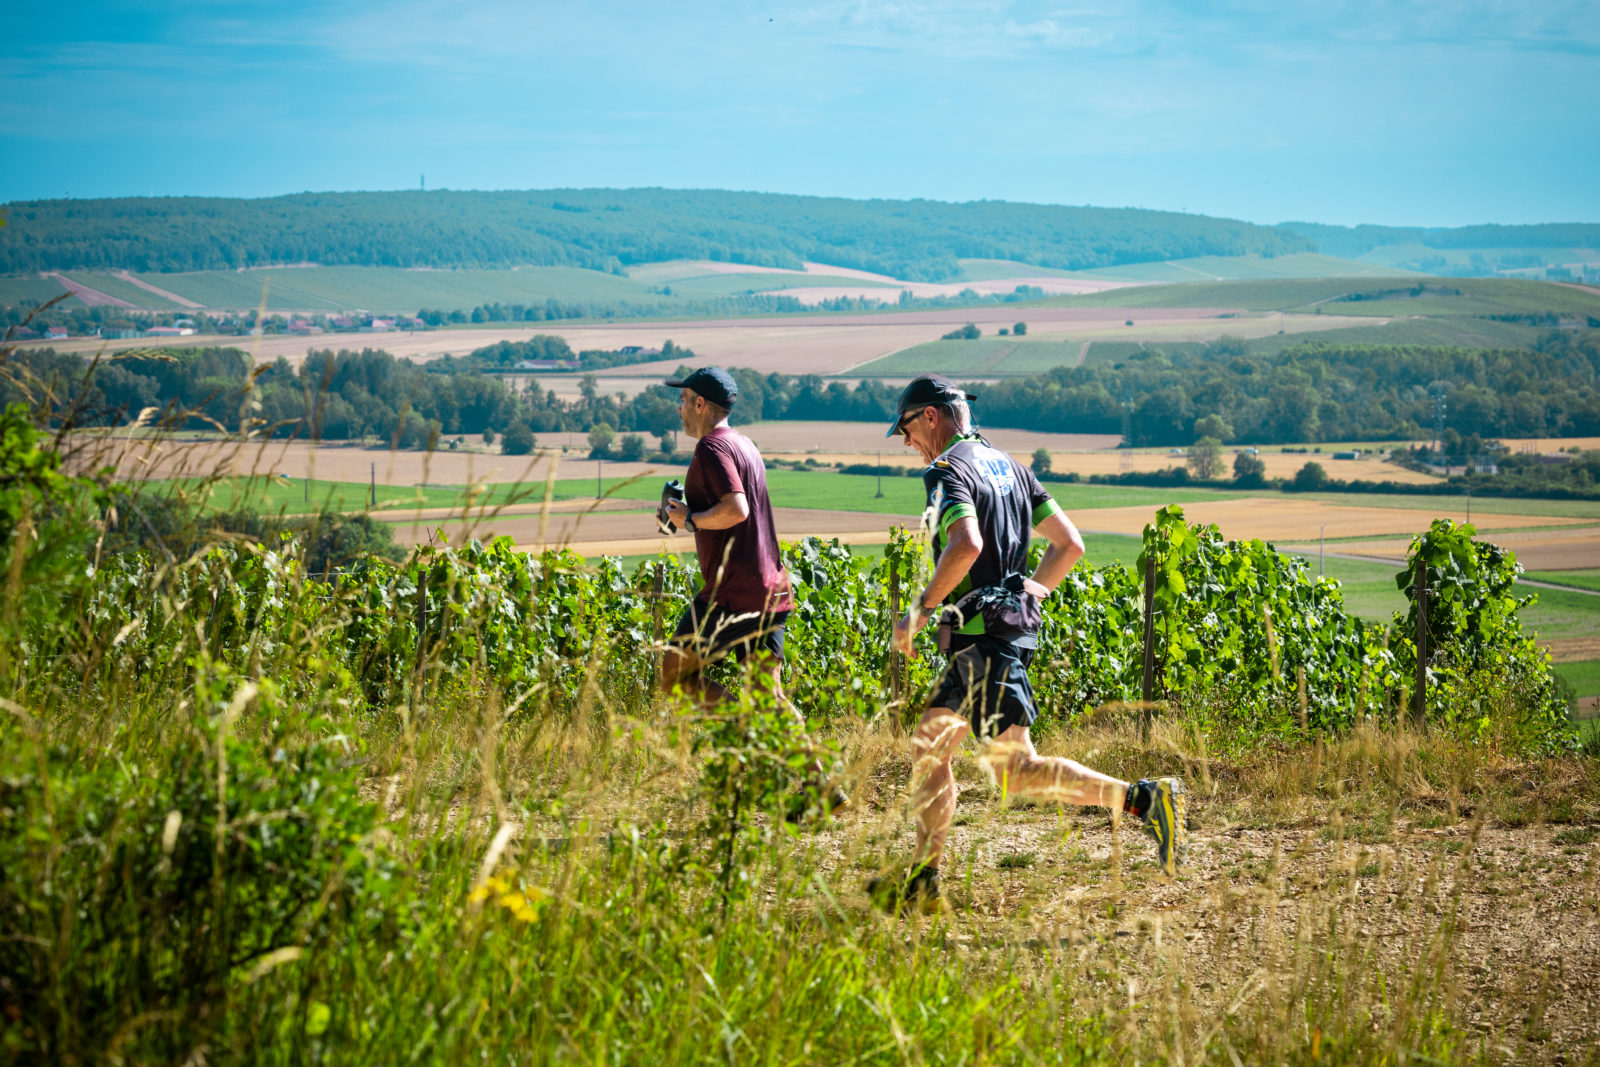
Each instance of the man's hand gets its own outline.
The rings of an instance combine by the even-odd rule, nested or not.
[[[914,646],[914,637],[937,613],[925,613],[913,609],[906,612],[895,624],[892,635],[892,646],[910,659],[916,659],[919,655]]]
[[[668,519],[674,523],[680,530],[684,528],[690,513],[690,508],[682,501],[668,499],[665,503],[665,509]]]

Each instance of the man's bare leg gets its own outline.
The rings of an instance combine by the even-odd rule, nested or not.
[[[705,677],[703,671],[706,664],[695,652],[676,646],[668,646],[662,661],[660,685],[662,691],[669,694],[680,688],[703,710],[709,710],[725,701],[728,694],[722,685]]]
[[[1035,750],[1027,727],[1013,724],[987,745],[980,759],[1006,793],[1054,800],[1060,803],[1084,806],[1098,806],[1110,809],[1114,820],[1121,816],[1129,783],[1100,773],[1072,760],[1061,757],[1042,757]]]
[[[938,867],[955,809],[958,791],[950,766],[952,756],[959,745],[971,732],[965,718],[946,708],[934,707],[925,712],[913,736],[912,802],[916,829],[916,847],[913,857],[913,866]]]

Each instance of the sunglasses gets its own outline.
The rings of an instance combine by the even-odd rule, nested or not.
[[[921,409],[910,412],[901,417],[896,427],[896,434],[905,435],[907,425],[921,414]]]

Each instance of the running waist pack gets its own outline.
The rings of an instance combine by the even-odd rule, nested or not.
[[[937,638],[940,653],[948,654],[951,634],[965,626],[974,618],[982,616],[986,635],[1023,648],[1035,648],[1042,617],[1040,602],[1036,597],[1024,590],[1024,575],[1011,573],[998,585],[981,587],[973,590],[942,610]]]

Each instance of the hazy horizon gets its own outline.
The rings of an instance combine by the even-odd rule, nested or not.
[[[1588,98],[1600,80],[1600,27],[1585,3],[1333,5],[1310,11],[1257,3],[1057,7],[1027,0],[788,4],[755,11],[727,3],[664,11],[617,3],[572,8],[489,0],[457,6],[422,0],[390,5],[92,1],[69,8],[19,10],[8,55],[0,58],[0,149],[8,159],[0,200],[179,195],[262,197],[295,193],[441,189],[647,188],[740,190],[855,199],[985,200],[1175,211],[1248,221],[1439,227],[1600,220],[1600,184],[1594,178],[1600,120]]]

